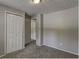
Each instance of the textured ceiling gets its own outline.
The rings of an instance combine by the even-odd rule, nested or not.
[[[71,8],[75,6],[77,6],[78,2],[78,0],[42,0],[42,2],[41,3],[36,5],[31,2],[33,1],[29,0],[0,0],[0,4],[7,5],[7,6],[15,8],[26,12],[31,15],[40,14],[38,13],[43,13],[56,12],[57,11],[66,9]]]

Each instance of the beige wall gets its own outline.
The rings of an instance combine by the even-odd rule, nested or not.
[[[51,29],[66,29],[77,28],[77,27],[78,22],[77,24],[78,14],[77,16],[78,11],[77,13],[78,9],[79,8],[75,7],[73,8],[72,8],[60,11],[46,14],[45,13],[44,17],[45,15],[44,20],[45,18],[44,23],[44,28],[45,28],[48,29],[46,28]]]
[[[79,54],[79,0],[78,1],[78,56]]]
[[[75,8],[72,8],[60,11],[52,13],[44,14],[44,37],[43,44],[49,46],[53,48],[57,48],[57,49],[69,52],[74,54],[78,54],[78,24],[77,20],[78,22],[78,17],[77,16],[79,15],[77,15],[78,11],[77,7],[73,7]]]
[[[38,46],[42,46],[43,40],[43,31],[42,33],[43,29],[42,30],[43,27],[43,23],[42,25],[43,21],[42,23],[43,19],[42,20],[43,15],[42,14],[38,14],[36,17],[36,45]]]
[[[0,54],[1,56],[4,52],[4,30],[5,32],[4,25],[5,25],[4,22],[4,13],[2,12],[0,12]]]
[[[29,43],[31,40],[31,17],[26,14],[25,15],[25,44]]]

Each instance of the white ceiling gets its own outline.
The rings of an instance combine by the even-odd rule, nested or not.
[[[0,0],[0,4],[7,5],[7,6],[15,8],[26,12],[31,15],[39,14],[40,13],[44,13],[53,12],[65,9],[71,8],[75,6],[77,6],[78,2],[78,0],[43,0],[42,3],[38,4],[37,5],[33,4],[31,0]]]

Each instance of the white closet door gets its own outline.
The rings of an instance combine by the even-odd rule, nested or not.
[[[22,31],[23,23],[23,17],[11,14],[7,14],[7,53],[9,53],[17,50],[22,49],[22,35],[23,29]]]
[[[16,30],[17,29],[16,31],[17,35],[16,33],[17,39],[17,50],[20,49],[24,48],[23,47],[23,42],[22,38],[23,26],[23,17],[17,16],[17,22],[16,20],[17,24],[14,26],[18,25],[17,26]]]

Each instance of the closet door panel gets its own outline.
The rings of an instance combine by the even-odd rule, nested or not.
[[[17,35],[16,33],[17,39],[17,49],[22,49],[23,46],[22,41],[23,43],[22,34],[23,29],[22,31],[23,27],[22,29],[23,25],[23,18],[19,16],[17,18]]]
[[[14,51],[15,47],[14,42],[15,44],[16,37],[15,39],[14,27],[14,16],[9,14],[7,14],[7,53],[9,53],[13,51]]]

